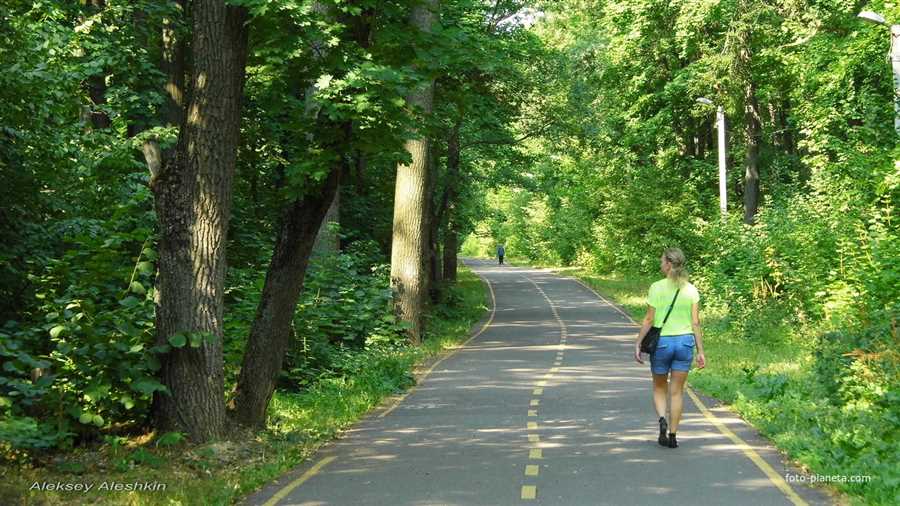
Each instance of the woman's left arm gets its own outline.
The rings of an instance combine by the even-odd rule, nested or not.
[[[698,303],[694,302],[691,309],[692,315],[692,327],[695,338],[698,367],[701,369],[706,366],[706,362],[701,325],[699,315],[699,308]]]

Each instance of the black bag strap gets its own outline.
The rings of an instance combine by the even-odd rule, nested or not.
[[[677,289],[665,317],[661,327],[664,326],[674,306],[674,304],[677,298],[680,291],[680,289],[681,288]]]

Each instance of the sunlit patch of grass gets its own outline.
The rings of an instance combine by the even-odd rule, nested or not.
[[[598,274],[577,268],[567,269],[566,275],[577,277],[583,282],[604,296],[613,300],[629,314],[635,321],[640,322],[646,314],[647,302],[647,294],[649,286],[660,277],[613,274]]]

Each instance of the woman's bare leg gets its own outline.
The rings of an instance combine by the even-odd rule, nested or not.
[[[668,392],[668,374],[653,374],[653,399],[658,418],[659,417],[665,417]]]
[[[688,375],[687,371],[673,371],[671,373],[672,378],[670,386],[671,404],[671,417],[669,421],[669,432],[673,433],[677,432],[678,426],[681,418],[683,406],[683,391],[685,382]]]

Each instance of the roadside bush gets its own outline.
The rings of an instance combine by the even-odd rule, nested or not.
[[[385,346],[389,347],[403,342],[405,325],[394,315],[391,303],[392,297],[389,281],[390,267],[387,263],[371,263],[375,260],[381,260],[376,243],[369,241],[352,243],[343,253],[315,257],[311,263],[294,319],[294,333],[282,376],[282,386],[290,388],[302,387],[311,384],[324,375],[344,374],[353,369],[352,360],[348,362],[347,355],[362,349]]]
[[[0,356],[4,360],[0,376],[0,409],[4,409],[8,418],[0,434],[6,450],[19,456],[39,454],[43,450],[95,437],[99,430],[124,430],[140,426],[145,420],[154,392],[165,389],[154,377],[159,364],[156,354],[166,349],[152,344],[154,252],[151,246],[152,229],[145,224],[153,222],[146,206],[150,193],[138,180],[129,186],[134,195],[112,209],[112,216],[105,220],[76,219],[57,222],[51,232],[65,249],[58,258],[37,257],[30,260],[34,266],[28,280],[35,286],[35,302],[22,316],[24,321],[7,321],[0,332]]]

